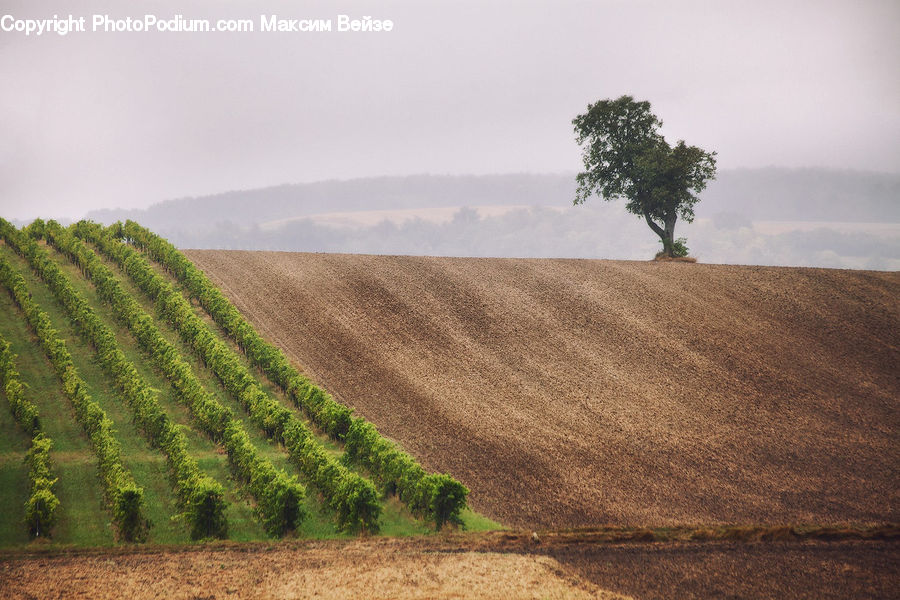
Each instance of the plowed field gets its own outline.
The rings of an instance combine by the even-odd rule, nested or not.
[[[0,554],[0,590],[5,598],[26,600],[34,598],[158,598],[213,599],[388,598],[583,599],[756,598],[860,599],[895,598],[898,563],[898,541],[830,541],[621,543],[580,543],[574,540],[532,542],[527,534],[517,536],[468,534],[448,537],[385,538],[177,548],[125,548],[21,555]]]
[[[383,540],[308,544],[297,547],[249,545],[208,550],[193,548],[175,553],[158,550],[137,554],[100,552],[96,554],[0,560],[0,586],[5,598],[17,599],[85,597],[95,599],[189,598],[195,600],[213,600],[218,598],[287,600],[313,598],[320,600],[354,598],[380,599],[479,598],[583,600],[628,600],[624,597],[601,589],[551,557],[516,553],[478,552],[456,547],[445,550],[415,541]]]
[[[191,251],[187,253],[265,335],[279,345],[304,371],[414,454],[429,469],[449,472],[471,488],[471,504],[488,515],[512,526],[542,528],[620,524],[840,522],[900,522],[900,409],[900,273],[689,264],[570,260],[468,259],[226,251]]]

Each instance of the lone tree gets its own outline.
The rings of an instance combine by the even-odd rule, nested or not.
[[[644,218],[649,226],[662,240],[664,254],[670,257],[686,256],[687,252],[683,238],[675,240],[674,229],[678,216],[690,223],[694,217],[693,206],[699,199],[697,195],[715,175],[715,152],[708,152],[680,141],[673,147],[669,145],[658,131],[663,124],[651,111],[650,102],[637,102],[630,96],[623,96],[615,100],[602,100],[588,106],[588,111],[572,120],[579,145],[587,144],[583,150],[584,171],[577,175],[577,189],[574,204],[582,204],[596,192],[606,201],[624,197],[628,211]]]

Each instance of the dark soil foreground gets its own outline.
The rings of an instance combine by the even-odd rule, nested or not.
[[[180,598],[191,599],[256,598],[288,599],[299,598],[600,598],[612,600],[627,597],[646,599],[681,598],[897,598],[900,545],[897,541],[741,541],[593,543],[567,540],[533,542],[528,534],[519,536],[498,533],[470,536],[237,545],[176,549],[124,549],[6,555],[0,557],[0,597],[13,599],[52,598]]]
[[[900,598],[900,542],[845,541],[841,542],[674,543],[601,546],[567,546],[552,550],[548,554],[586,579],[604,588],[642,599],[721,599],[752,598],[781,599],[843,599]]]

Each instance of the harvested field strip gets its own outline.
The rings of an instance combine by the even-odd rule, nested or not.
[[[796,540],[836,541],[861,540],[900,541],[900,524],[843,526],[799,525],[742,525],[661,527],[609,527],[562,530],[494,532],[471,537],[468,541],[473,544],[484,544],[487,549],[509,551],[537,546],[618,544],[627,543],[690,542],[698,543],[722,541],[751,543]]]
[[[217,338],[194,314],[187,300],[134,255],[129,263],[127,255],[111,253],[112,240],[96,238],[92,240],[106,251],[108,256],[118,260],[135,282],[150,295],[154,295],[160,310],[168,317],[170,324],[177,327],[185,342],[189,341],[220,379],[231,394],[238,399],[254,420],[274,440],[285,443],[292,457],[301,470],[323,495],[337,515],[339,529],[377,531],[381,508],[374,485],[348,469],[323,448],[303,422],[264,392],[230,349]],[[53,243],[59,243],[56,232],[51,231],[49,236]],[[120,250],[131,250],[123,245]]]
[[[613,524],[897,522],[900,518],[900,493],[894,477],[900,460],[897,365],[900,361],[900,273],[587,260],[469,259],[197,250],[184,252],[261,331],[276,332],[285,353],[344,402],[403,444],[429,469],[450,471],[471,489],[474,507],[512,526],[544,528]]]
[[[395,492],[415,513],[424,515],[435,523],[438,529],[446,522],[461,523],[461,511],[467,507],[468,489],[447,474],[429,474],[409,455],[404,452],[394,443],[381,436],[372,424],[360,418],[351,418],[350,410],[337,402],[294,368],[280,350],[264,341],[219,290],[172,245],[129,220],[124,227],[119,224],[108,229],[106,234],[117,239],[126,236],[174,274],[201,303],[208,312],[245,352],[252,362],[264,370],[298,406],[302,406],[316,423],[334,438],[346,440],[349,458],[362,463],[373,472],[384,487]],[[98,239],[98,228],[86,224],[79,226],[85,235]]]
[[[729,598],[827,600],[885,600],[896,597],[896,575],[900,549],[900,541],[811,541],[736,542],[629,544],[555,546],[545,554],[585,579],[603,588],[645,600]]]
[[[557,547],[657,546],[667,544],[683,544],[697,547],[712,546],[725,542],[748,546],[765,545],[777,546],[785,542],[841,543],[858,541],[900,544],[900,524],[844,526],[840,527],[812,525],[780,524],[776,525],[742,526],[726,525],[717,527],[703,526],[659,527],[603,527],[532,531],[513,529],[475,532],[445,531],[440,535],[412,536],[393,538],[384,536],[350,537],[321,540],[294,538],[240,542],[229,540],[210,540],[197,544],[159,544],[123,545],[111,547],[73,547],[33,545],[26,548],[0,549],[0,562],[17,556],[32,558],[59,556],[113,556],[151,554],[162,552],[181,553],[229,551],[264,552],[280,549],[293,550],[308,548],[340,548],[362,543],[433,552],[475,551],[480,552],[519,552],[544,551]]]
[[[136,482],[131,470],[123,462],[119,443],[114,434],[113,423],[97,402],[92,399],[85,381],[79,375],[64,341],[60,339],[51,319],[39,306],[22,276],[5,260],[0,257],[0,281],[13,297],[37,337],[46,355],[53,365],[65,393],[75,410],[76,416],[90,440],[98,460],[98,468],[104,485],[106,498],[119,534],[125,541],[141,541],[146,539],[148,522],[144,502],[144,491]]]
[[[6,584],[16,599],[26,592],[47,595],[85,591],[93,597],[120,597],[123,589],[137,598],[162,592],[180,598],[206,595],[263,598],[345,597],[428,598],[435,597],[608,598],[611,592],[639,598],[701,598],[734,596],[758,598],[893,598],[900,541],[895,534],[880,539],[845,537],[824,541],[810,537],[775,541],[771,538],[696,541],[685,528],[685,540],[645,542],[630,537],[634,531],[609,528],[606,540],[595,537],[598,532],[543,532],[537,544],[529,531],[447,535],[400,539],[368,538],[357,540],[297,541],[240,544],[225,543],[191,546],[29,551],[0,555],[0,584]]]
[[[60,594],[86,594],[99,599],[127,596],[141,599],[160,594],[171,597],[300,598],[334,599],[343,598],[398,599],[424,598],[473,599],[487,598],[576,600],[581,599],[624,600],[628,597],[606,591],[563,569],[555,559],[543,556],[460,551],[447,553],[422,552],[377,541],[353,541],[337,547],[326,544],[299,549],[284,548],[203,550],[186,553],[133,554],[119,556],[114,563],[104,556],[63,556],[34,560],[13,559],[5,564],[0,579],[16,600],[30,594],[51,597]],[[46,564],[50,569],[38,569],[38,562]]]
[[[161,335],[150,317],[144,313],[132,298],[122,291],[114,278],[90,250],[82,247],[79,242],[70,236],[69,240],[75,244],[66,254],[76,261],[87,277],[102,287],[101,295],[111,306],[121,320],[127,324],[143,348],[153,349],[151,355],[156,364],[178,388],[179,393],[184,401],[191,406],[204,430],[213,438],[223,440],[237,475],[248,484],[248,488],[257,500],[261,517],[268,533],[277,536],[294,529],[304,516],[301,504],[306,494],[299,483],[274,467],[258,454],[241,425],[202,388],[177,352]],[[52,222],[46,226],[49,232],[65,233]],[[58,238],[50,237],[55,243],[59,244]]]

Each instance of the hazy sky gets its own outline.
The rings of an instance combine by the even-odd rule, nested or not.
[[[4,217],[80,216],[93,207],[142,207],[166,198],[321,179],[420,173],[575,172],[582,165],[570,122],[590,101],[627,94],[651,101],[668,137],[718,151],[720,167],[821,166],[897,172],[900,162],[900,2],[886,1],[674,1],[342,2],[13,2],[2,0],[0,14],[17,18],[86,17],[88,32],[58,36],[0,32],[0,210]],[[336,20],[338,14],[393,20],[392,32],[270,33],[91,33],[93,14],[123,17],[247,18],[259,29],[260,15]]]

